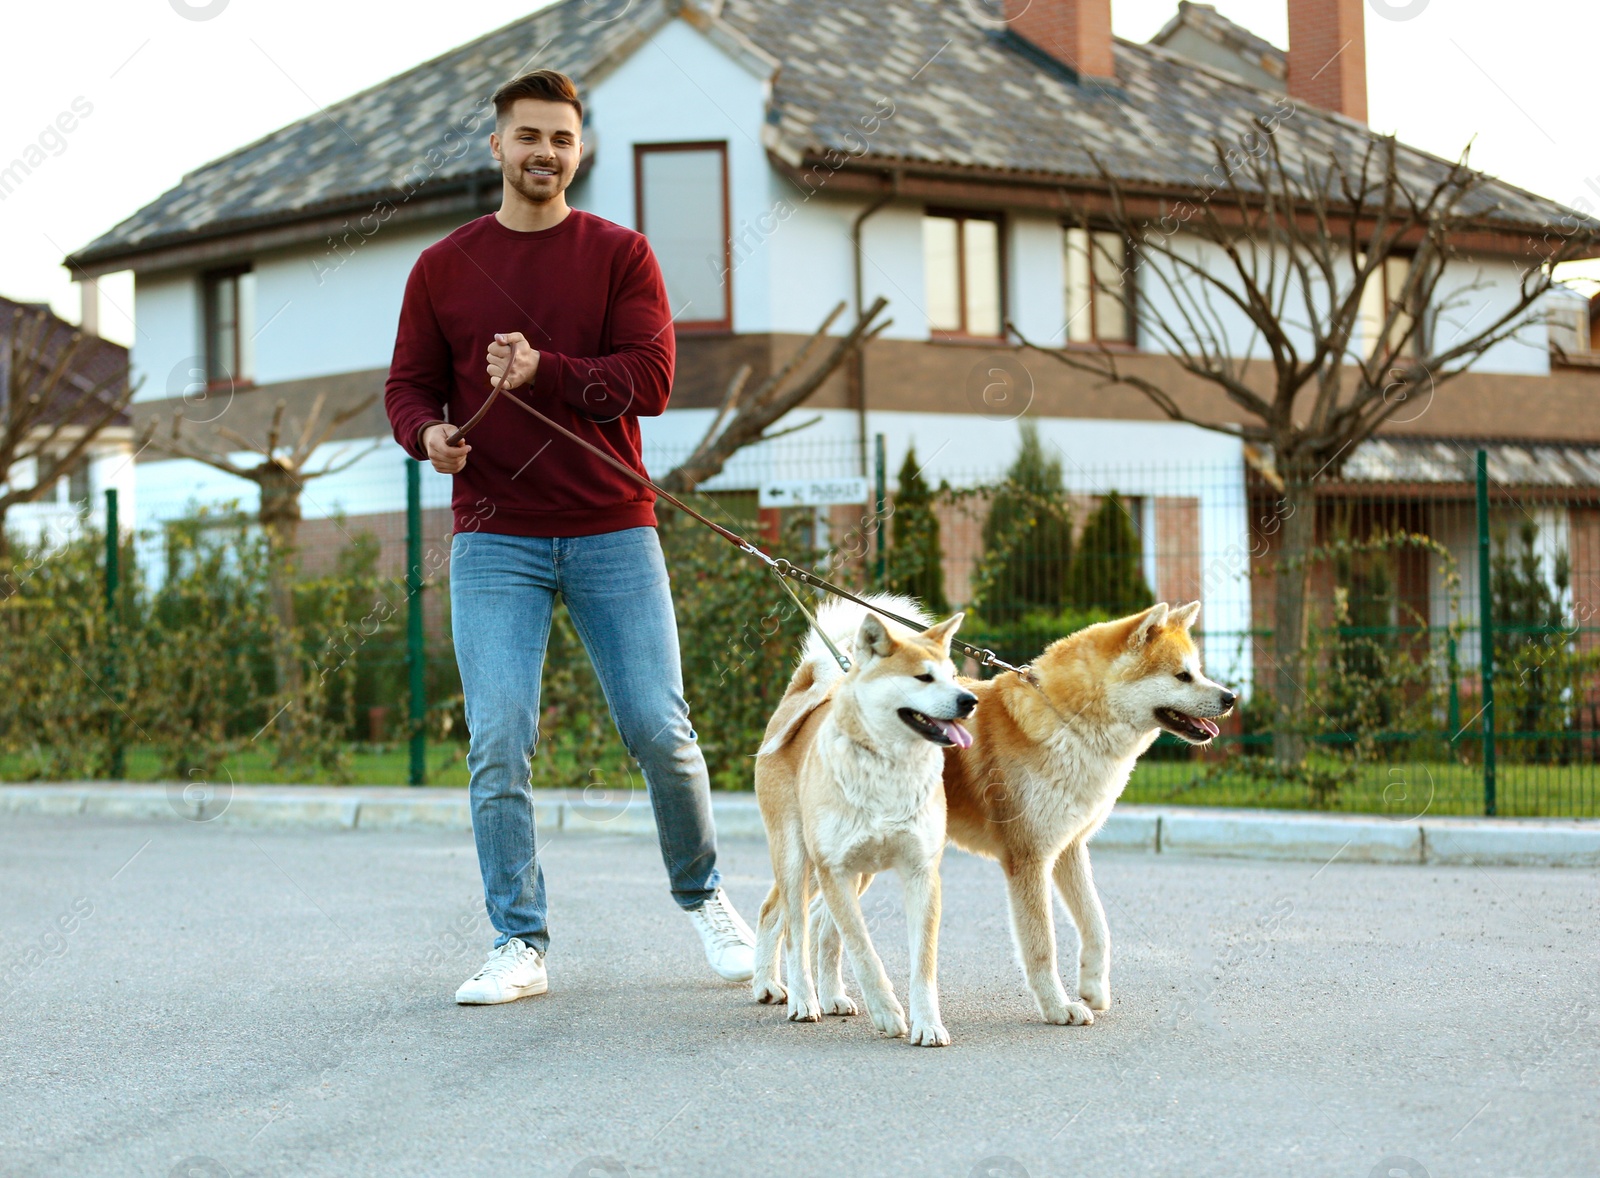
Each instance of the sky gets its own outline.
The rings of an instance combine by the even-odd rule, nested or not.
[[[27,301],[50,301],[65,318],[78,321],[79,297],[60,261],[177,183],[186,172],[278,128],[543,6],[523,0],[489,0],[410,7],[363,0],[83,0],[71,6],[11,3],[0,20],[8,53],[0,82],[0,164],[44,138],[51,155],[0,202],[0,294]],[[1454,158],[1470,140],[1473,164],[1512,183],[1566,203],[1586,198],[1600,208],[1600,142],[1585,93],[1600,32],[1600,6],[1586,0],[1526,0],[1510,9],[1500,0],[1367,0],[1366,27],[1370,124],[1417,147]],[[1215,0],[1219,12],[1280,46],[1287,44],[1285,0]],[[1177,0],[1113,0],[1114,31],[1131,40],[1147,40],[1175,13]],[[102,332],[126,344],[133,339],[131,275],[103,281]],[[51,130],[65,113],[72,131],[55,139]]]

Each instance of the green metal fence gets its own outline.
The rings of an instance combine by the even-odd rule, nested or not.
[[[1435,453],[1369,445],[1323,480],[1310,504],[1289,504],[1268,463],[1092,465],[1019,432],[1012,457],[965,468],[941,450],[908,463],[903,441],[868,447],[866,503],[762,510],[756,491],[771,480],[861,474],[858,443],[791,437],[746,450],[705,492],[705,507],[793,559],[810,559],[846,583],[915,592],[937,608],[967,608],[964,636],[1021,662],[1072,629],[1162,600],[1203,602],[1197,633],[1210,675],[1239,689],[1243,702],[1211,747],[1197,750],[1163,737],[1137,768],[1126,798],[1146,802],[1306,807],[1391,814],[1597,815],[1600,731],[1600,490],[1578,476],[1439,442]],[[0,596],[0,648],[14,689],[0,716],[0,771],[11,778],[83,773],[157,777],[223,770],[233,777],[463,783],[466,734],[450,638],[448,481],[386,456],[335,486],[309,485],[293,561],[301,695],[289,701],[273,659],[283,640],[267,602],[249,501],[151,520],[97,556],[65,542],[22,550]],[[697,646],[686,654],[687,690],[708,747],[719,786],[745,785],[763,702],[780,693],[797,632],[780,592],[713,537],[671,527],[668,542],[682,624]],[[539,782],[574,786],[631,779],[576,636],[559,616],[547,673]],[[1309,549],[1287,551],[1285,519],[1301,509],[1313,516]],[[1300,625],[1280,631],[1275,621],[1299,583]],[[647,464],[660,474],[682,455],[647,447]],[[720,702],[730,691],[749,697],[737,715]],[[48,748],[39,733],[69,734],[70,747]],[[74,598],[94,563],[95,593]]]

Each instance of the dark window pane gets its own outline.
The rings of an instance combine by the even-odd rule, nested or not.
[[[717,148],[643,151],[640,156],[640,229],[649,239],[661,268],[673,316],[678,323],[724,322],[730,319],[726,275],[727,248],[724,200],[723,151]]]

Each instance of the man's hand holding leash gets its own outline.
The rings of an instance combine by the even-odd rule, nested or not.
[[[447,423],[435,423],[425,428],[422,437],[423,444],[433,468],[440,473],[456,474],[465,468],[468,454],[472,447],[462,440],[452,447],[446,440],[455,432],[455,428]]]
[[[538,367],[540,353],[530,345],[521,332],[497,334],[487,350],[487,373],[492,385],[498,382],[503,389],[517,389],[532,382]],[[509,379],[506,379],[507,361],[515,352]]]
[[[531,382],[538,368],[539,352],[529,346],[522,333],[502,333],[495,336],[486,353],[487,375],[496,391],[521,387]],[[441,473],[456,475],[464,468],[471,448],[449,423],[436,423],[427,427],[422,434],[423,446],[434,469]],[[509,379],[507,375],[508,360],[511,361]]]

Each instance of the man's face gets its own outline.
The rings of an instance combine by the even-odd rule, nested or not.
[[[577,111],[567,103],[524,98],[517,100],[490,139],[492,153],[501,164],[503,174],[512,187],[530,202],[542,204],[564,192],[574,177],[581,155],[581,125]]]

